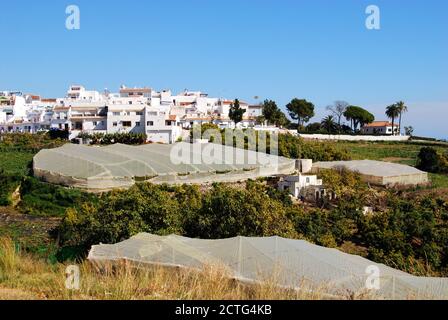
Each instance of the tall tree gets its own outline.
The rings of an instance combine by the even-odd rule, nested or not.
[[[233,121],[234,121],[235,125],[242,121],[243,120],[243,116],[245,112],[245,110],[240,107],[240,103],[238,99],[235,99],[234,103],[230,106],[229,114],[229,118]]]
[[[284,113],[278,107],[275,101],[271,100],[265,100],[262,105],[263,105],[263,116],[265,120],[267,120],[269,124],[273,124],[280,127],[282,126],[286,126],[289,122],[289,121]]]
[[[348,106],[345,111],[344,113],[344,117],[349,121],[354,132],[358,129],[358,126],[362,127],[366,124],[373,122],[375,119],[374,115],[369,112],[366,110],[358,106]]]
[[[399,110],[396,104],[392,104],[386,108],[386,113],[385,113],[392,121],[392,135],[395,135],[395,118],[396,120],[399,116]]]
[[[280,109],[277,113],[276,117],[274,121],[275,125],[278,127],[285,127],[290,125],[290,121],[285,114]]]
[[[268,124],[270,124],[274,123],[276,117],[279,110],[279,109],[275,101],[271,100],[265,100],[262,105],[263,107],[263,111],[262,113],[264,117],[268,122]]]
[[[338,126],[336,122],[334,121],[334,117],[333,115],[329,115],[323,119],[321,123],[322,128],[324,128],[329,134],[334,132]]]
[[[344,114],[344,113],[349,105],[349,103],[345,101],[335,101],[333,105],[331,105],[327,106],[327,110],[331,112],[336,119],[337,119],[338,131],[340,131],[341,127],[341,121]]]
[[[298,121],[298,131],[301,129],[299,128],[305,124],[303,123],[309,122],[310,119],[315,115],[314,110],[314,104],[304,99],[300,99],[294,98],[291,102],[286,105],[287,109],[291,118]]]
[[[402,115],[408,111],[408,108],[403,101],[400,101],[396,103],[397,109],[398,107],[399,115],[399,132],[401,135],[402,123]]]

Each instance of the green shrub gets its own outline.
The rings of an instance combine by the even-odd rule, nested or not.
[[[25,133],[9,133],[0,135],[0,152],[9,151],[16,151],[36,153],[45,148],[53,148],[58,147],[62,145],[67,142],[60,139],[52,139],[48,133],[39,133],[35,134]]]
[[[88,133],[82,133],[77,136],[84,140],[89,140],[91,145],[109,145],[118,143],[122,144],[133,145],[140,145],[146,143],[147,139],[146,134],[142,133],[116,133],[110,134],[96,133],[92,134]]]
[[[61,227],[61,240],[64,245],[88,247],[99,242],[108,243],[113,243],[124,240],[140,232],[146,232],[163,235],[174,233],[192,237],[211,238],[225,238],[239,235],[254,236],[265,236],[278,235],[295,238],[296,236],[292,222],[288,220],[283,203],[270,198],[265,189],[259,184],[255,183],[242,190],[221,184],[214,185],[212,189],[202,194],[197,186],[182,186],[174,187],[153,185],[148,183],[144,183],[134,186],[126,191],[114,191],[103,195],[97,204],[85,203],[78,208],[69,209]]]
[[[94,201],[95,196],[83,192],[77,189],[70,189],[41,182],[37,179],[33,177],[25,177],[22,182],[21,189],[21,198],[22,200],[19,206],[22,212],[28,214],[36,216],[59,217],[64,216],[67,208],[76,207],[86,200]]]
[[[448,155],[445,155],[441,152],[432,147],[423,147],[418,154],[417,167],[422,170],[433,173],[448,173]]]
[[[20,177],[15,175],[11,175],[4,172],[4,170],[0,168],[0,206],[7,206],[12,205],[12,194],[17,188],[20,184]]]

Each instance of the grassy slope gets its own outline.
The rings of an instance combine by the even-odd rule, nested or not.
[[[34,154],[29,152],[17,151],[0,151],[0,169],[3,169],[5,172],[10,174],[25,175],[29,173],[29,170]]]

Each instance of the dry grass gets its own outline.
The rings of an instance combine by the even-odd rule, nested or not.
[[[0,238],[0,300],[30,300],[34,299],[49,300],[303,300],[342,299],[373,299],[376,298],[364,292],[357,294],[346,292],[337,297],[327,295],[328,288],[320,288],[312,287],[304,282],[300,286],[301,290],[282,289],[277,285],[281,272],[264,278],[263,283],[255,284],[246,284],[231,278],[225,268],[217,266],[208,266],[198,271],[186,269],[155,267],[147,267],[141,268],[126,261],[110,264],[94,265],[86,261],[79,264],[80,272],[80,290],[68,290],[65,286],[67,265],[61,264],[51,265],[19,250],[9,238]]]
[[[78,265],[80,269],[80,290],[67,290],[65,286],[66,277],[65,272],[67,265],[60,264],[52,265],[20,251],[9,238],[0,238],[0,300],[8,299],[91,300],[157,300],[161,299],[176,300],[260,300],[264,299],[273,300],[323,299],[324,295],[317,290],[311,291],[299,291],[279,289],[273,277],[262,284],[255,284],[247,285],[230,278],[224,268],[216,267],[206,267],[200,271],[157,267],[145,268],[138,268],[126,262],[98,267],[88,262],[83,262]]]

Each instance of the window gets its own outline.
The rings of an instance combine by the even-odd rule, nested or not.
[[[171,126],[172,125],[172,121],[168,120],[166,121],[165,122],[166,127],[167,126]]]
[[[140,122],[136,122],[136,126],[139,127],[141,126],[141,123]]]
[[[148,121],[147,124],[147,126],[154,126],[154,121]]]
[[[113,112],[113,116],[120,116],[120,112]]]
[[[129,101],[129,105],[132,105],[134,103],[131,101]]]
[[[131,121],[122,121],[122,126],[125,127],[131,127],[132,125]]]
[[[136,112],[137,117],[138,116],[142,116],[143,114],[143,112]]]
[[[306,183],[310,183],[310,178],[308,176],[306,179]]]
[[[98,122],[94,121],[93,124],[95,126],[99,125],[98,124]]]
[[[113,127],[117,127],[118,125],[118,123],[117,122],[113,122]]]

